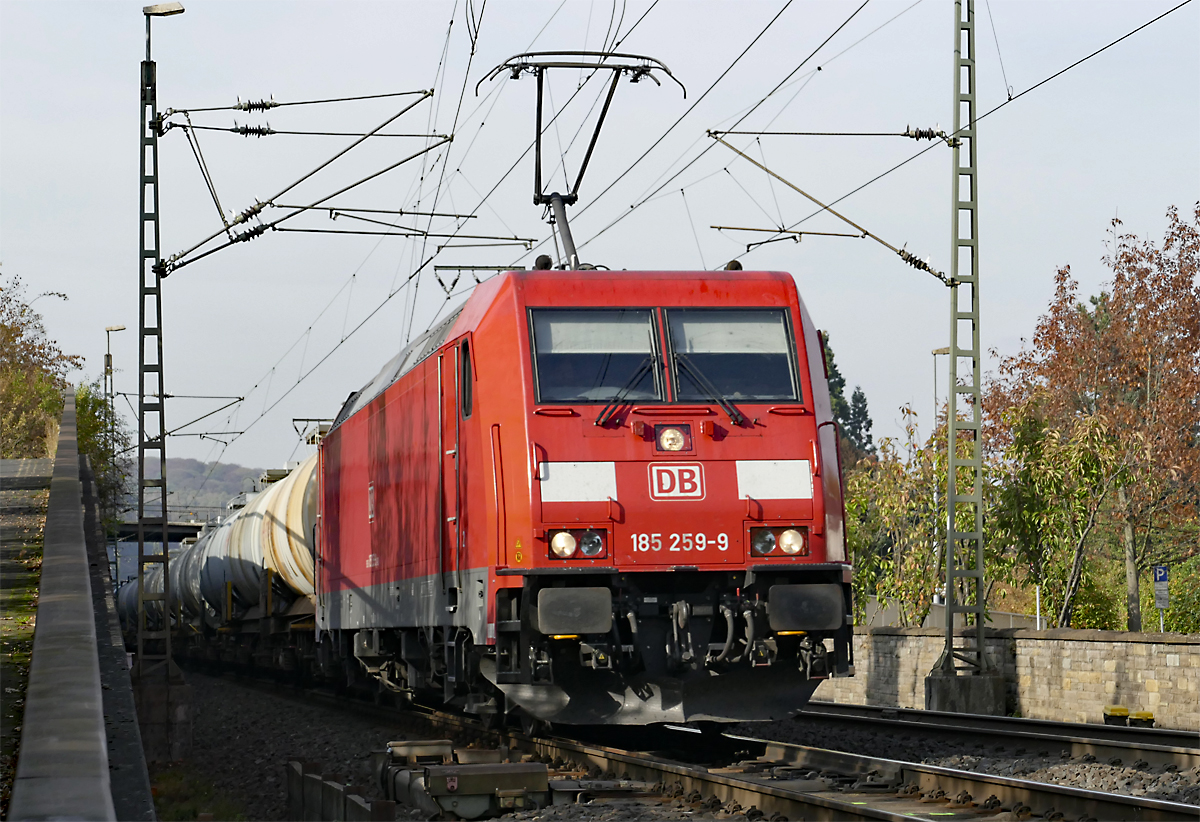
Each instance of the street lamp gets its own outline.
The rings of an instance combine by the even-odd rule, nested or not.
[[[115,461],[115,395],[114,374],[111,351],[111,333],[127,330],[125,325],[119,324],[106,327],[106,351],[104,365],[104,388],[108,417],[108,456],[110,461],[108,467],[110,474],[116,470]],[[113,571],[111,578],[115,580],[119,569],[117,546],[114,539],[113,554],[113,562],[116,566]],[[109,500],[111,504],[108,512],[110,519],[115,519],[116,513],[115,507],[116,502],[115,497]]]
[[[942,355],[948,355],[950,351],[949,347],[945,347],[932,350],[934,367],[933,371],[934,381],[934,414],[931,425],[936,429],[936,420],[938,401],[939,397],[937,387],[937,356]]]
[[[132,676],[137,695],[163,708],[141,730],[148,761],[154,762],[180,758],[179,754],[190,742],[189,734],[175,719],[174,701],[186,695],[172,696],[173,681],[181,678],[172,659],[170,622],[166,614],[162,632],[152,631],[145,620],[147,597],[144,574],[148,563],[159,563],[163,580],[162,600],[170,601],[169,537],[167,516],[165,394],[163,376],[162,270],[160,253],[158,140],[162,132],[162,121],[157,109],[156,67],[151,54],[151,18],[178,15],[185,10],[178,1],[143,7],[146,23],[146,54],[141,66],[141,118],[139,140],[139,222],[139,327],[137,469],[137,523],[138,543],[137,566],[137,650]],[[160,497],[155,517],[146,515],[146,488],[157,487]],[[146,554],[147,531],[152,529],[161,533],[161,551]],[[146,477],[146,450],[156,451],[159,468],[154,477]],[[147,432],[147,418],[155,420],[151,430]],[[154,380],[155,386],[148,392],[147,381]]]
[[[934,412],[931,422],[931,435],[936,432],[936,420],[939,398],[937,384],[937,355],[949,355],[950,347],[944,347],[931,350],[933,358],[934,396]],[[935,591],[933,598],[934,604],[945,605],[946,591],[944,585],[939,592]],[[941,558],[941,543],[936,543],[935,548],[935,567],[940,569],[942,565]],[[938,485],[935,474],[935,481],[933,485],[933,498],[935,511],[938,504]],[[952,619],[954,615],[946,613],[944,618]]]
[[[143,7],[143,13],[146,18],[146,62],[152,61],[151,52],[151,18],[156,16],[160,17],[171,16],[183,13],[185,10],[181,3],[177,2],[170,2]]]
[[[106,336],[106,351],[104,368],[105,380],[105,398],[111,400],[113,393],[113,373],[111,351],[111,333],[126,330],[126,326],[122,325],[114,325],[105,328]]]

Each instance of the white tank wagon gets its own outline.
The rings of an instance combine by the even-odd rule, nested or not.
[[[127,642],[136,642],[136,632],[138,601],[137,582],[136,578],[122,584],[117,592],[117,606],[118,614]],[[159,596],[163,593],[163,576],[161,564],[155,563],[146,569],[144,582],[148,595]],[[162,600],[150,600],[146,602],[147,616],[147,626],[152,630],[162,630],[163,604]],[[175,561],[178,554],[174,552],[171,556],[171,562]]]
[[[315,524],[317,519],[317,455],[312,456],[279,480],[257,494],[218,525],[204,530],[195,543],[172,555],[170,564],[171,586],[169,607],[174,618],[177,613],[192,634],[215,630],[227,623],[272,616],[302,617],[313,613]],[[118,590],[118,609],[127,632],[136,625],[137,583],[133,579]],[[162,593],[161,566],[147,569],[146,583],[151,592]],[[161,621],[162,604],[152,604],[151,619]],[[270,572],[269,592],[265,579]]]

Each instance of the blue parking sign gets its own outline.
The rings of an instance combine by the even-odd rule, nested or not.
[[[1168,566],[1153,566],[1153,585],[1155,596],[1155,607],[1160,609],[1160,628],[1162,623],[1161,614],[1161,610],[1169,608]]]

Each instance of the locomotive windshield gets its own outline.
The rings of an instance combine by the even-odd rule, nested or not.
[[[679,400],[708,402],[714,390],[721,396],[733,400],[798,400],[798,392],[790,352],[793,348],[790,331],[784,311],[772,309],[667,309],[667,316],[671,343],[676,361],[675,376]]]
[[[538,402],[607,402],[619,396],[631,400],[660,400],[661,392],[655,363],[652,311],[644,309],[586,309],[582,310],[538,309],[531,311],[538,396]]]

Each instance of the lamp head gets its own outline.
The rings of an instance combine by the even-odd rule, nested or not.
[[[169,16],[183,13],[185,10],[181,3],[177,2],[169,2],[143,7],[143,13],[147,16]]]
[[[122,325],[115,325],[104,328],[106,332],[116,332],[126,330],[126,326]]]

